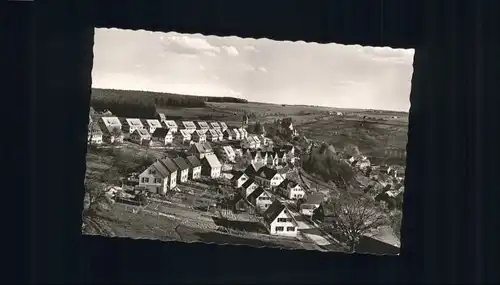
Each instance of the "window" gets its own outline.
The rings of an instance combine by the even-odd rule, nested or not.
[[[295,227],[287,227],[287,231],[295,231]]]
[[[145,183],[149,183],[149,178],[147,177],[143,177],[142,179],[143,181],[141,182]]]
[[[287,218],[278,218],[277,221],[280,222],[287,222]]]
[[[161,183],[161,178],[155,178],[154,183]]]
[[[284,231],[284,227],[280,226],[276,226],[278,227],[275,227],[275,229],[277,232],[282,231]]]

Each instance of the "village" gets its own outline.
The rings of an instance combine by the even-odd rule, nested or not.
[[[88,144],[96,148],[119,147],[124,144],[132,144],[142,149],[161,150],[165,154],[139,172],[129,174],[121,180],[121,185],[107,185],[106,193],[113,203],[137,206],[134,211],[151,211],[161,215],[169,214],[168,206],[206,213],[215,223],[213,230],[229,232],[252,233],[312,244],[311,249],[328,251],[330,245],[341,244],[341,238],[322,229],[320,221],[312,217],[322,205],[335,197],[327,184],[321,188],[318,181],[303,171],[301,162],[310,147],[301,147],[296,140],[278,144],[266,135],[265,129],[256,134],[248,132],[249,118],[243,115],[240,125],[228,125],[222,121],[187,121],[169,120],[165,114],[159,112],[156,119],[118,118],[109,111],[98,113],[91,109],[89,116]],[[377,188],[377,199],[399,196],[404,190],[404,169],[386,165],[372,165],[367,157],[361,154],[343,157],[345,162],[367,179],[366,189]],[[298,138],[298,132],[290,121],[282,126],[294,138]],[[392,241],[390,246],[399,247],[399,241]]]

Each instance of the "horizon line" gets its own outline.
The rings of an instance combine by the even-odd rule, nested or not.
[[[111,90],[120,91],[129,91],[146,92],[164,94],[178,95],[182,96],[203,97],[228,98],[232,98],[236,99],[245,100],[249,103],[254,103],[275,105],[298,106],[328,108],[334,109],[351,110],[349,109],[358,110],[366,110],[364,111],[373,110],[381,111],[396,112],[409,114],[409,110],[407,111],[398,110],[384,109],[363,108],[355,107],[337,107],[317,105],[292,104],[280,103],[276,103],[257,101],[251,101],[247,99],[234,96],[217,96],[199,95],[187,94],[175,93],[165,92],[146,90],[124,89],[109,88],[93,87],[91,85],[91,89]],[[232,103],[231,101],[227,103]]]

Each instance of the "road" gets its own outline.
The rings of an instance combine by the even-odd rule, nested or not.
[[[315,227],[306,221],[305,218],[298,213],[291,211],[290,211],[296,220],[298,224],[298,230],[307,238],[312,241],[319,246],[326,246],[331,244],[331,242],[326,238],[324,236],[319,229]]]

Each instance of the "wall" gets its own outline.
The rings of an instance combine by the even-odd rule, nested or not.
[[[269,230],[271,235],[276,235],[287,236],[296,237],[297,235],[297,228],[293,222],[293,220],[289,222],[278,222],[278,218],[286,218],[291,219],[292,217],[285,211],[283,211],[270,225],[270,226]],[[284,231],[277,232],[276,229],[277,226],[283,226]],[[287,231],[287,227],[294,227],[294,231]]]
[[[149,168],[139,175],[139,186],[146,188],[149,191],[153,193],[158,193],[157,188],[158,187],[162,187],[161,191],[164,192],[167,190],[166,185],[168,181],[168,179],[163,179],[162,180],[158,174],[150,174],[149,172]],[[159,183],[155,183],[154,180],[156,178],[160,178],[161,180]],[[149,178],[149,182],[145,183],[146,182],[142,182],[144,178]]]

